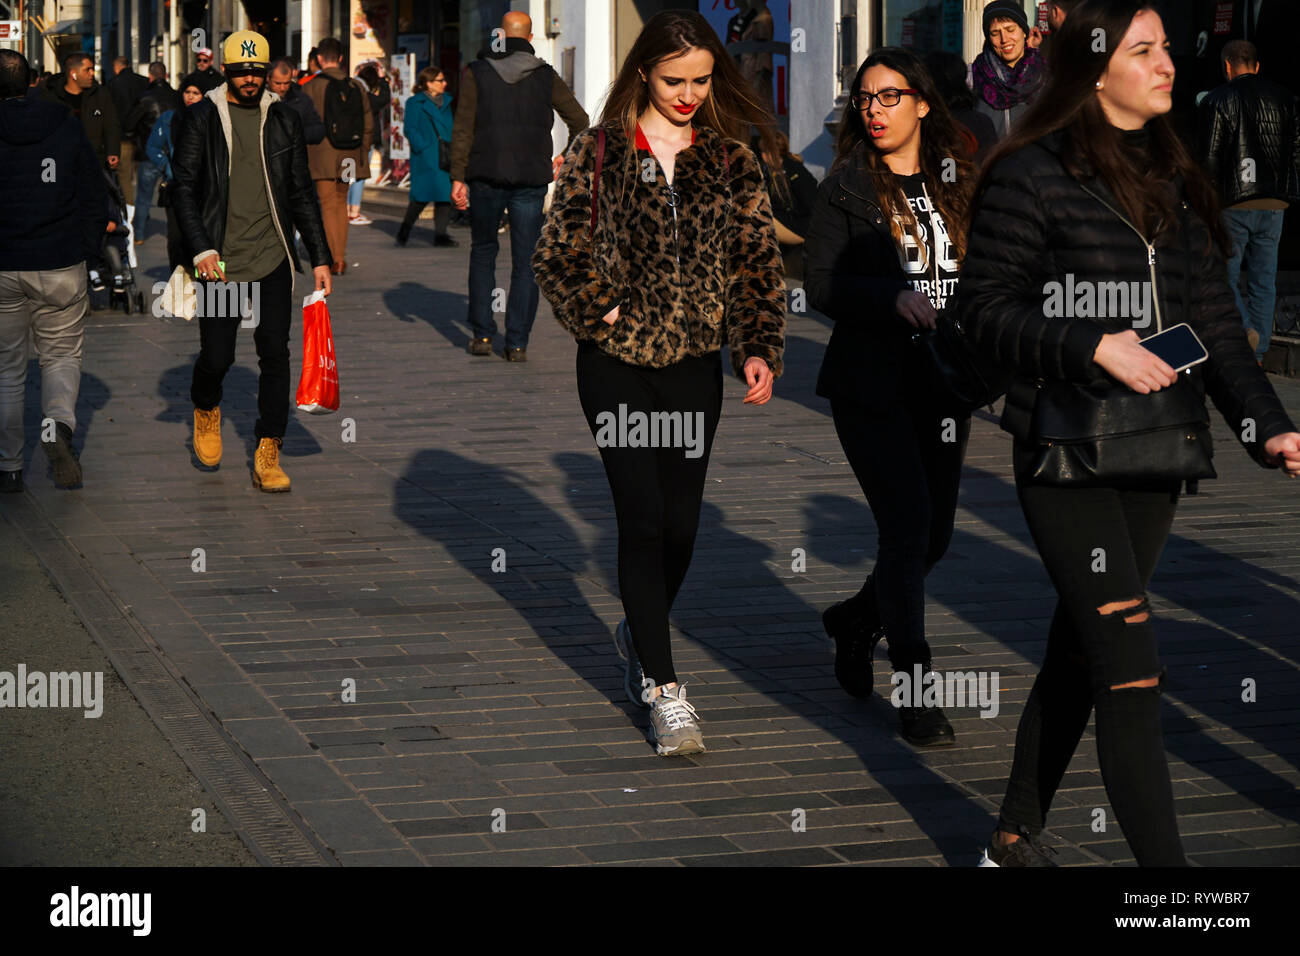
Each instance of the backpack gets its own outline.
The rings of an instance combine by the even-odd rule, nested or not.
[[[364,126],[365,110],[369,107],[364,94],[358,84],[347,78],[329,78],[324,101],[324,123],[326,127],[328,140],[333,147],[340,150],[353,150],[362,147],[364,139]]]

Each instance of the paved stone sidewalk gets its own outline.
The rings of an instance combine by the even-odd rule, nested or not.
[[[87,485],[74,493],[55,490],[33,460],[24,498],[0,503],[0,514],[27,537],[138,695],[171,694],[155,715],[211,792],[229,784],[224,809],[263,861],[363,864],[826,864],[971,865],[990,830],[1010,765],[1016,723],[1043,648],[1053,593],[1029,540],[1009,478],[1009,441],[987,414],[976,417],[952,551],[931,577],[928,615],[939,668],[998,672],[1002,709],[990,720],[973,708],[952,712],[959,746],[921,754],[900,739],[887,701],[853,701],[838,689],[819,611],[858,587],[870,564],[875,528],[813,384],[829,327],[816,316],[790,317],[787,372],[767,407],[742,406],[743,388],[730,374],[693,567],[676,607],[674,649],[707,738],[708,754],[665,761],[646,741],[647,720],[624,701],[611,630],[621,615],[614,570],[616,533],[605,478],[575,395],[573,345],[542,305],[526,365],[467,356],[464,290],[468,248],[434,249],[422,229],[407,249],[392,248],[393,220],[351,229],[348,270],[330,301],[344,393],[339,414],[294,417],[284,447],[292,494],[262,495],[248,476],[256,398],[255,354],[246,332],[223,401],[225,460],[218,471],[199,467],[189,448],[189,378],[198,329],[175,320],[96,313],[88,333],[80,428]],[[1217,422],[1219,479],[1185,502],[1152,587],[1168,674],[1165,728],[1182,832],[1191,859],[1206,866],[1300,864],[1299,611],[1300,485],[1254,467]],[[1132,861],[1106,799],[1089,730],[1048,821],[1065,864]],[[1276,378],[1285,402],[1300,416],[1300,384]],[[162,240],[146,244],[145,266],[157,266]],[[1244,679],[1256,682],[1257,701],[1241,702]],[[504,549],[505,573],[492,572],[495,549]],[[806,572],[791,570],[796,548],[806,555]],[[881,651],[876,688],[889,690]],[[510,266],[503,236],[501,284]],[[1094,832],[1099,807],[1109,826]]]

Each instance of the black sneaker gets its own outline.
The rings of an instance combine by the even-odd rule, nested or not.
[[[510,362],[527,362],[526,349],[520,346],[519,348],[508,348],[504,350],[504,358]]]
[[[104,282],[97,270],[89,270],[89,283],[91,291],[104,291],[106,287]]]
[[[471,355],[482,356],[487,356],[492,354],[492,338],[488,337],[476,337],[471,339],[468,346],[468,350]]]
[[[906,706],[899,708],[902,735],[908,742],[921,747],[954,745],[955,741],[955,734],[951,725],[947,720],[941,708],[933,706],[912,707]]]
[[[22,473],[21,469],[16,471],[0,471],[0,493],[19,493],[23,491]]]
[[[72,444],[72,431],[65,423],[57,422],[54,441],[41,443],[53,467],[55,485],[66,488],[76,487],[82,483],[82,472],[77,453]]]
[[[404,247],[407,245],[409,238],[409,234],[404,234],[399,231],[395,237],[395,246],[400,247]]]
[[[983,852],[977,867],[1054,867],[1058,865],[1050,858],[1058,855],[1053,848],[1039,843],[1022,829],[1018,840],[1005,844],[1000,844],[991,837],[988,845]]]
[[[448,235],[435,235],[434,239],[432,244],[436,247],[459,247],[459,242]]]

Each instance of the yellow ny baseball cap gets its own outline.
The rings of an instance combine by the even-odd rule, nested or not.
[[[227,71],[239,73],[265,70],[270,61],[268,41],[261,35],[255,32],[245,30],[232,33],[224,42],[222,50],[223,63]]]

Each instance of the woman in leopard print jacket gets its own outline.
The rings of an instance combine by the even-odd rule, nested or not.
[[[648,21],[611,88],[599,126],[576,137],[559,177],[532,263],[536,280],[558,320],[578,339],[577,390],[610,482],[619,528],[619,584],[626,616],[614,636],[626,664],[625,687],[634,704],[650,707],[658,752],[666,756],[704,750],[694,708],[676,682],[669,641],[669,612],[691,561],[710,449],[720,415],[723,386],[720,349],[726,343],[734,371],[749,385],[744,403],[765,404],[782,369],[785,305],[782,263],[760,165],[746,145],[751,124],[771,140],[774,121],[742,78],[706,20],[696,12],[666,11]]]

